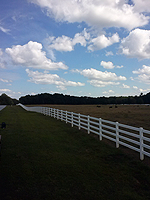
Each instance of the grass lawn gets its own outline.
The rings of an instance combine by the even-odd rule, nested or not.
[[[117,149],[95,139],[83,131],[80,131],[76,128],[71,128],[70,125],[50,117],[39,114],[38,113],[28,112],[19,107],[15,106],[10,107],[8,106],[0,112],[0,122],[6,122],[6,129],[0,129],[0,135],[2,135],[2,145],[0,161],[0,199],[3,200],[55,200],[99,200],[117,200],[150,200],[150,167],[144,165],[142,161],[139,161],[125,154],[119,149]]]

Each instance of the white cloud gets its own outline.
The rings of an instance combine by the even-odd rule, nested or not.
[[[69,51],[73,51],[76,44],[80,44],[80,45],[85,47],[87,42],[86,40],[89,40],[90,36],[90,34],[86,32],[86,29],[84,29],[83,32],[79,33],[76,33],[74,37],[75,38],[71,38],[67,36],[61,35],[63,36],[59,37],[55,38],[56,37],[50,36],[51,37],[47,38],[48,43],[49,42],[48,48],[52,50],[54,49],[58,51],[65,51],[65,52]]]
[[[105,35],[101,35],[96,38],[94,38],[89,42],[92,43],[88,46],[88,50],[91,51],[99,50],[107,47],[115,43],[119,42],[119,37],[117,33],[116,33],[110,37],[107,38]]]
[[[0,89],[0,92],[2,93],[5,92],[3,93],[7,92],[11,92],[11,90],[9,89]]]
[[[13,82],[10,80],[0,78],[0,81],[6,83]]]
[[[150,12],[150,1],[148,0],[131,0],[133,1],[135,5],[134,6],[134,10],[137,12]]]
[[[12,48],[6,48],[6,53],[11,56],[12,60],[15,65],[19,65],[32,68],[42,69],[51,70],[64,69],[68,69],[68,67],[64,64],[61,62],[53,62],[49,59],[46,56],[46,52],[44,51],[42,51],[42,45],[43,44],[31,41],[26,44],[22,46],[20,45],[13,46]]]
[[[7,33],[11,31],[8,29],[6,29],[1,26],[0,25],[0,30],[5,33]]]
[[[100,65],[104,67],[106,69],[113,69],[115,67],[112,62],[108,61],[109,62],[101,61]]]
[[[133,71],[134,74],[146,74],[150,75],[150,67],[145,65],[144,66],[143,64],[142,69],[138,69],[137,71]]]
[[[128,89],[130,88],[130,86],[123,84],[122,83],[123,88]]]
[[[51,42],[51,44],[49,46],[50,49],[54,49],[58,51],[67,51],[65,52],[69,51],[73,51],[73,46],[72,39],[69,37],[62,35],[64,36],[56,38],[54,37],[49,37],[49,39]]]
[[[67,86],[75,87],[78,86],[84,86],[85,84],[80,82],[68,81],[64,80],[66,79],[61,78],[56,74],[49,74],[49,73],[45,71],[44,73],[36,71],[32,71],[28,69],[26,69],[26,71],[28,75],[30,78],[30,80],[29,81],[34,83],[37,84],[52,84],[57,86],[58,88],[63,90],[66,89]]]
[[[136,86],[132,86],[134,87],[132,88],[137,90],[139,88]]]
[[[120,69],[124,67],[123,65],[119,66],[117,66],[115,67]]]
[[[123,68],[124,66],[123,65],[119,66],[115,66],[112,62],[108,61],[109,62],[103,61],[101,61],[100,65],[102,66],[106,69],[112,69],[116,67],[117,68]]]
[[[135,74],[139,74],[137,78],[139,81],[144,82],[148,84],[150,84],[150,66],[143,65],[141,69],[139,69],[136,71],[132,71],[134,75]]]
[[[93,80],[88,80],[88,82],[92,85],[96,87],[105,87],[109,85],[118,85],[121,83],[112,81],[107,81]]]
[[[147,24],[148,24],[149,17],[141,13],[139,13],[139,10],[135,8],[135,10],[133,5],[126,4],[127,0],[117,0],[119,1],[113,0],[81,0],[83,1],[77,0],[71,0],[73,1],[67,0],[64,1],[60,0],[31,0],[29,1],[38,5],[42,8],[46,9],[47,13],[50,17],[54,17],[56,21],[62,21],[60,22],[66,21],[70,23],[79,22],[86,22],[89,26],[101,28],[108,27],[122,27],[126,28],[130,30],[137,27],[143,26]],[[137,7],[139,7],[138,5],[137,3]]]
[[[113,56],[114,55],[112,51],[107,52],[107,50],[105,55],[108,56]]]
[[[1,48],[0,49],[0,56],[4,55],[3,54],[3,52]]]
[[[0,68],[5,69],[6,62],[4,57],[5,57],[3,52],[1,48],[0,49]]]
[[[134,29],[136,30],[131,31],[129,35],[126,38],[122,39],[120,49],[121,49],[121,53],[124,54],[129,57],[136,57],[140,59],[150,59],[150,30]]]
[[[115,92],[112,90],[108,90],[110,91],[104,91],[103,94],[108,95],[113,94]]]
[[[116,85],[121,84],[117,81],[122,81],[126,80],[126,77],[122,76],[118,76],[114,73],[108,72],[107,71],[103,72],[92,68],[91,69],[77,70],[72,71],[72,72],[76,72],[79,73],[90,80],[87,81],[91,83],[90,84],[96,87],[103,87],[109,85]]]
[[[136,87],[138,86],[133,86],[133,89],[139,91],[137,92],[146,93],[150,92],[150,88],[148,89],[144,89]]]

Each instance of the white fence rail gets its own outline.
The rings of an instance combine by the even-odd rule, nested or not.
[[[97,118],[80,114],[57,109],[53,108],[45,107],[27,107],[21,104],[17,104],[21,106],[25,109],[25,110],[30,111],[41,113],[45,115],[53,117],[62,121],[65,121],[66,123],[70,123],[72,127],[77,126],[80,130],[81,128],[87,130],[88,134],[93,133],[98,135],[100,140],[102,140],[102,138],[105,138],[112,141],[116,143],[116,148],[119,148],[119,145],[121,145],[131,149],[140,153],[140,159],[143,160],[145,155],[149,157],[150,157],[150,131],[146,130],[142,128],[138,128],[127,125],[122,124],[118,122],[114,122],[106,120],[99,118]]]

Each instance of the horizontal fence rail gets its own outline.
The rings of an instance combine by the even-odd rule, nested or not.
[[[99,136],[99,139],[105,138],[112,141],[116,143],[116,148],[119,148],[119,144],[133,150],[140,153],[140,159],[143,160],[145,155],[149,157],[150,157],[150,131],[142,128],[138,128],[127,125],[122,124],[118,122],[114,122],[102,119],[80,114],[81,113],[75,113],[58,109],[46,107],[28,107],[21,104],[17,104],[21,106],[25,109],[25,110],[30,111],[41,113],[45,115],[53,117],[62,121],[65,121],[66,123],[70,123],[72,127],[77,126],[80,130],[81,128],[87,130],[88,134],[93,133]]]

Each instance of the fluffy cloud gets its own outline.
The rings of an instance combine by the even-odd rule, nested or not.
[[[84,29],[82,33],[79,33],[75,34],[74,38],[71,38],[67,36],[62,35],[61,37],[56,38],[52,36],[51,36],[46,40],[50,43],[49,44],[48,48],[53,50],[54,49],[58,51],[65,51],[65,52],[69,51],[73,51],[76,44],[80,44],[80,45],[85,47],[87,42],[86,39],[87,41],[90,37],[90,34],[86,32],[86,29]]]
[[[148,0],[132,0],[134,4],[134,10],[137,12],[150,12],[150,1]]]
[[[123,65],[119,66],[115,66],[112,62],[108,61],[109,62],[101,61],[100,65],[104,67],[106,69],[112,69],[116,67],[117,68],[123,68]]]
[[[150,84],[150,67],[145,65],[143,65],[142,68],[137,70],[138,71],[133,71],[133,74],[138,74],[138,75],[137,79],[141,81],[142,82],[146,82],[144,83]]]
[[[92,68],[91,69],[77,70],[73,71],[79,73],[90,80],[87,81],[91,83],[90,84],[96,87],[103,87],[109,85],[117,85],[120,83],[117,81],[122,81],[126,80],[126,77],[122,76],[118,76],[114,73],[108,72],[107,71],[103,72]]]
[[[136,30],[131,31],[129,35],[121,41],[121,47],[120,45],[121,53],[127,55],[129,57],[136,57],[140,59],[150,59],[150,30],[134,29]]]
[[[128,89],[130,88],[130,86],[123,84],[122,83],[123,88]]]
[[[5,58],[3,57],[5,57],[3,52],[0,48],[0,68],[4,69],[6,64]]]
[[[119,42],[119,37],[117,33],[116,33],[110,37],[106,37],[104,34],[99,36],[95,38],[91,38],[90,33],[87,33],[86,29],[85,29],[80,33],[75,34],[74,38],[71,38],[67,36],[61,35],[63,36],[59,37],[55,38],[56,37],[51,36],[45,40],[49,43],[48,48],[48,49],[52,50],[63,51],[67,52],[68,51],[73,51],[76,44],[80,44],[80,45],[85,47],[86,45],[90,45],[87,47],[89,51],[94,51],[102,49],[107,47],[115,43]]]
[[[109,62],[101,61],[100,65],[104,67],[106,69],[113,69],[115,67],[112,62],[108,61]]]
[[[66,89],[66,86],[76,87],[77,86],[84,86],[85,84],[80,82],[68,81],[67,81],[62,78],[61,78],[56,74],[49,74],[48,72],[44,72],[44,73],[36,71],[32,71],[28,69],[26,69],[26,71],[28,75],[30,78],[30,80],[29,81],[34,83],[37,84],[51,84],[56,85],[59,89],[64,90]]]
[[[88,46],[88,50],[91,51],[99,50],[107,47],[115,43],[119,42],[119,37],[117,33],[113,35],[111,36],[113,37],[108,37],[108,39],[105,35],[101,35],[96,38],[94,38],[90,41],[91,45]]]
[[[43,44],[31,41],[26,44],[22,46],[20,45],[14,46],[11,48],[6,48],[6,53],[11,56],[12,60],[15,65],[19,65],[32,68],[42,69],[51,70],[64,69],[68,69],[68,67],[64,64],[61,62],[53,62],[49,59],[46,56],[46,52],[42,51],[42,45]]]
[[[131,30],[131,29],[142,26],[148,24],[149,17],[144,15],[145,14],[139,13],[138,9],[134,8],[135,6],[127,4],[125,0],[91,0],[81,0],[83,1],[75,0],[71,0],[73,1],[67,0],[64,1],[60,0],[48,0],[50,1],[44,0],[31,0],[29,1],[38,5],[42,8],[46,9],[47,13],[50,17],[54,17],[56,21],[66,21],[70,23],[79,22],[85,22],[90,26],[101,28],[108,27],[123,27]],[[138,0],[139,4],[141,2]],[[135,5],[136,5],[136,1],[134,0],[135,1]],[[139,5],[136,6],[139,7]]]

